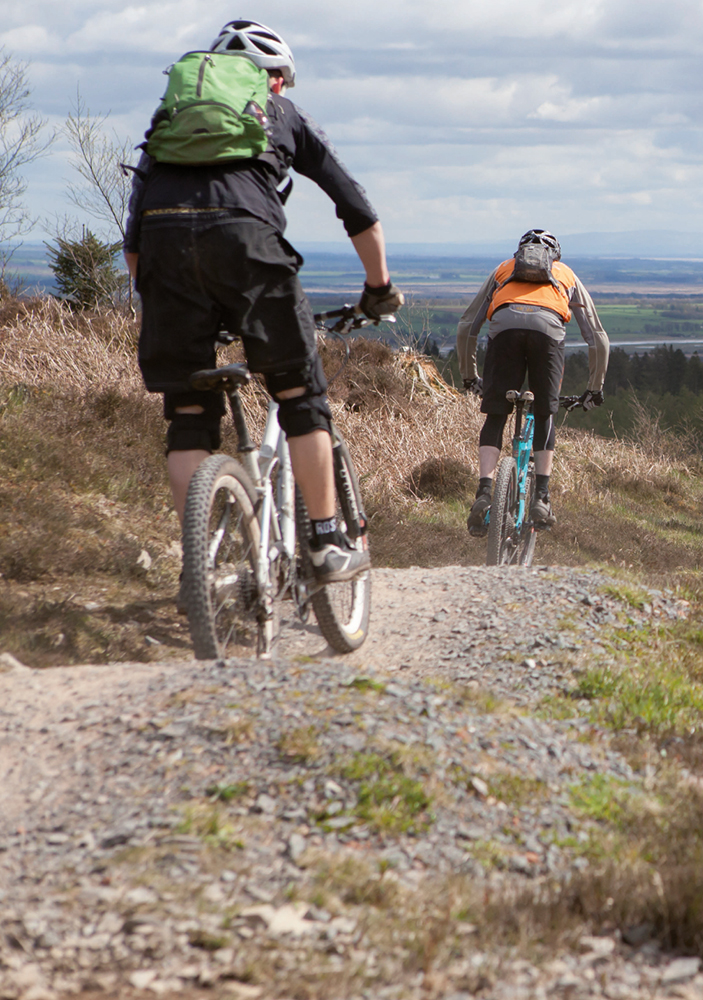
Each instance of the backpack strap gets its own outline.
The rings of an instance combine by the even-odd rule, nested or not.
[[[493,296],[510,282],[516,280],[514,270],[506,279],[496,286],[491,296]],[[549,280],[545,282],[541,282],[541,284],[550,284],[558,291],[563,291],[562,287],[558,280],[555,278],[550,269],[549,276]]]
[[[121,163],[119,165],[124,176],[127,177],[130,171],[134,174],[142,181],[146,180],[147,174],[144,170],[129,164]],[[136,148],[144,148],[144,144],[141,145]]]

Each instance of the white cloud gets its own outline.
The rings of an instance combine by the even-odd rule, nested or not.
[[[419,0],[356,0],[354,5],[334,5],[325,0],[249,0],[247,13],[280,31],[296,52],[299,85],[290,94],[324,126],[347,163],[368,190],[394,240],[464,240],[469,232],[488,229],[508,235],[537,219],[566,231],[703,225],[703,135],[699,81],[703,38],[703,7],[698,0],[677,0],[642,5],[641,0],[534,0],[529,6],[522,0],[437,0],[430,6]],[[110,125],[138,142],[163,89],[162,68],[185,49],[206,46],[233,12],[230,0],[29,0],[0,0],[0,43],[30,64],[36,105],[53,123],[64,120],[78,86],[92,112],[111,112]],[[328,200],[303,178],[290,203],[291,233],[297,239],[341,239],[341,227]],[[38,211],[61,204],[65,165],[57,153],[31,170],[28,197]]]

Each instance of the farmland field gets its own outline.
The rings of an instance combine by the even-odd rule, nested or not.
[[[661,343],[675,343],[689,353],[703,343],[703,262],[698,260],[673,260],[583,258],[569,261],[593,295],[602,321],[613,343],[633,352]],[[496,262],[496,258],[417,256],[390,254],[389,263],[394,280],[406,293],[407,305],[395,329],[399,339],[435,345],[444,354],[453,348],[457,321]],[[353,252],[343,252],[332,244],[329,252],[308,251],[300,278],[316,309],[328,308],[356,300],[363,280],[362,267]],[[22,245],[11,259],[10,271],[16,271],[28,290],[54,291],[53,276],[48,266],[44,243]],[[568,328],[567,343],[579,348],[584,345],[574,321]],[[388,327],[379,329],[379,335],[393,337]]]

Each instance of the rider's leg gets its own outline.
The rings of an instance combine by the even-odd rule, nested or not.
[[[536,524],[550,526],[556,522],[552,509],[549,494],[549,479],[551,474],[553,462],[555,441],[555,421],[551,414],[546,417],[535,416],[535,428],[533,441],[535,458],[535,492],[533,501],[530,511],[530,516]]]
[[[326,385],[319,360],[315,357],[306,369],[307,386],[283,387],[291,381],[291,373],[266,375],[267,387],[279,404],[279,422],[287,437],[294,476],[303,496],[311,523],[310,553],[316,578],[321,583],[349,580],[370,566],[369,550],[358,550],[350,545],[336,521],[336,500],[331,432],[331,417],[325,393]]]
[[[512,405],[506,400],[506,391],[522,386],[526,371],[526,360],[524,352],[524,331],[517,329],[507,329],[489,338],[483,372],[483,397],[481,409],[486,416],[479,438],[479,483],[475,499],[467,523],[471,534],[485,535],[485,515],[491,503],[494,474],[500,458],[504,428]]]
[[[527,339],[529,385],[534,394],[534,411],[535,417],[533,447],[535,455],[535,494],[530,513],[535,525],[548,526],[556,523],[549,496],[549,479],[552,469],[555,441],[555,416],[558,411],[559,399],[564,367],[564,342],[554,339],[546,333],[531,331]]]
[[[335,516],[335,493],[331,437],[327,430],[318,428],[305,435],[289,437],[288,441],[292,467],[295,479],[301,491],[311,520],[327,520]],[[276,398],[281,401],[304,396],[307,390],[304,386],[291,389],[279,391]]]
[[[209,457],[211,452],[199,449],[186,451],[171,451],[167,457],[167,463],[169,479],[174,506],[181,525],[183,524],[183,518],[188,487],[192,476],[205,458]]]
[[[467,520],[469,531],[475,534],[482,534],[485,529],[485,515],[491,504],[493,478],[499,459],[501,450],[503,433],[507,417],[505,413],[492,413],[487,415],[479,437],[479,483],[474,502]]]
[[[502,444],[503,435],[508,413],[487,413],[479,438],[479,472],[481,479],[488,478],[492,479],[499,460]]]
[[[492,480],[500,457],[500,448],[490,445],[479,445],[479,473],[480,479],[488,479]]]
[[[225,409],[223,393],[190,391],[182,393],[164,393],[164,416],[170,422],[167,434],[167,465],[174,507],[182,525],[188,487],[193,474],[203,460],[220,446],[220,421]],[[204,403],[195,402],[201,398]]]

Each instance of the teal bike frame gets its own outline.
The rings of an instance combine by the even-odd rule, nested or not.
[[[520,532],[525,521],[528,473],[531,473],[532,454],[534,431],[534,415],[532,411],[533,394],[529,391],[522,394],[512,391],[507,394],[507,399],[513,397],[516,409],[515,416],[515,426],[512,444],[512,453],[517,465],[518,507],[515,518],[515,528],[516,534]]]
[[[521,392],[511,390],[506,393],[506,398],[515,406],[515,424],[512,442],[512,455],[502,460],[497,471],[491,507],[487,513],[485,522],[488,526],[487,556],[486,561],[488,565],[531,565],[536,541],[536,528],[528,516],[534,494],[535,476],[532,450],[534,432],[533,393],[528,390]]]

